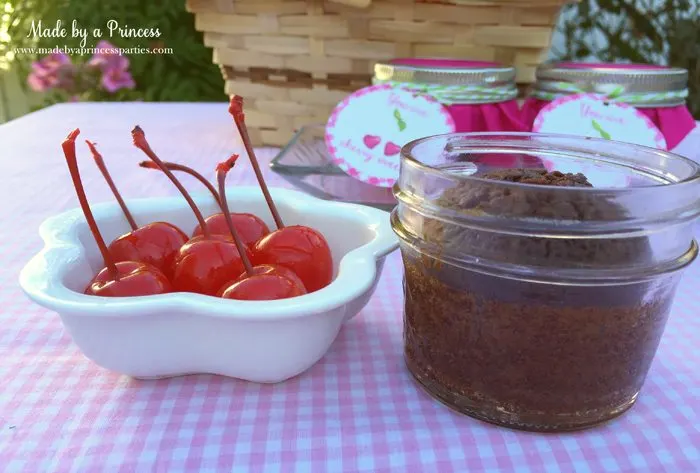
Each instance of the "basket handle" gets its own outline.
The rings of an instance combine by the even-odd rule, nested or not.
[[[372,0],[330,0],[331,2],[341,4],[348,6],[359,8],[366,8],[370,5]]]

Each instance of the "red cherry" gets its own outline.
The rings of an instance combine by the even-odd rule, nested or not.
[[[271,300],[287,298],[305,294],[306,290],[298,276],[292,271],[286,268],[269,265],[252,267],[247,247],[243,243],[238,231],[234,224],[229,210],[225,192],[225,181],[228,171],[232,169],[239,155],[232,155],[229,159],[217,166],[217,174],[222,214],[229,230],[231,236],[242,255],[245,272],[231,284],[222,287],[219,294],[225,298],[247,300]]]
[[[307,293],[298,284],[287,278],[278,274],[256,274],[251,276],[247,276],[227,287],[223,292],[221,297],[226,299],[247,300],[272,300],[285,299],[299,296]]]
[[[283,266],[275,265],[261,265],[252,267],[250,274],[248,272],[244,272],[235,280],[224,285],[220,290],[217,295],[222,296],[225,290],[232,285],[252,275],[269,275],[269,274],[281,276],[287,278],[300,288],[305,293],[307,292],[301,279],[291,270]]]
[[[150,265],[140,262],[126,261],[115,264],[110,254],[92,213],[81,180],[75,150],[75,141],[80,132],[77,128],[63,142],[62,147],[77,196],[91,232],[103,257],[105,268],[96,275],[86,289],[84,294],[111,297],[121,297],[155,295],[170,292],[171,288],[169,281],[161,271]]]
[[[224,284],[236,278],[244,272],[245,268],[240,255],[235,245],[230,238],[223,235],[213,235],[209,237],[201,236],[195,237],[185,244],[180,250],[175,260],[175,267],[173,279],[173,285],[176,291],[187,292],[192,292],[209,295],[216,295]],[[249,257],[249,251],[246,247],[246,257]]]
[[[233,119],[242,140],[263,195],[269,208],[277,228],[282,228],[284,225],[266,184],[258,161],[253,148],[245,122],[245,115],[243,111],[243,97],[236,95],[231,97],[229,108],[229,112]]]
[[[133,231],[116,238],[109,246],[109,250],[115,262],[126,261],[140,261],[154,266],[163,272],[168,277],[172,277],[172,266],[175,255],[179,249],[188,239],[187,235],[181,230],[172,224],[164,222],[154,222],[139,228],[124,201],[111,176],[102,156],[97,150],[93,142],[86,141],[95,162],[121,208]]]
[[[152,150],[145,137],[143,130],[137,126],[132,131],[134,145],[143,151],[164,173],[179,190],[188,203],[200,225],[204,230],[203,235],[191,239],[179,249],[175,257],[172,281],[175,291],[199,293],[209,295],[216,295],[223,284],[236,278],[243,272],[244,268],[241,256],[246,257],[247,247],[240,254],[237,246],[229,236],[211,234],[199,209],[183,186]]]
[[[293,270],[302,280],[308,292],[313,292],[329,284],[332,279],[333,271],[332,256],[327,242],[321,233],[311,228],[303,226],[285,227],[279,214],[265,182],[248,133],[243,110],[243,98],[235,94],[230,100],[229,111],[233,118],[242,140],[259,184],[278,230],[267,235],[258,241],[253,250],[255,264],[279,264]]]
[[[284,266],[296,273],[303,282],[308,292],[313,292],[326,286],[331,282],[333,274],[333,265],[330,249],[326,240],[318,231],[306,226],[288,226],[277,230],[259,240],[253,249],[253,261],[255,265],[272,264]]]
[[[270,232],[265,222],[254,214],[246,213],[230,213],[232,221],[242,240],[245,245],[250,247],[258,240]],[[192,176],[205,186],[209,190],[217,204],[221,207],[221,203],[218,192],[214,187],[202,174],[191,168],[177,163],[167,162],[163,162],[163,165],[171,171],[183,172]],[[217,234],[230,235],[230,231],[223,212],[210,216],[205,219],[206,225],[209,231],[213,234]],[[157,164],[151,161],[144,161],[138,164],[144,168],[151,169],[160,170]],[[192,234],[193,237],[198,236],[203,234],[202,227],[197,225]]]
[[[171,278],[175,259],[180,249],[188,240],[187,235],[174,225],[166,222],[155,222],[136,229],[115,239],[109,246],[109,250],[115,261],[139,261],[153,265],[162,271],[167,277]]]
[[[266,264],[255,266],[252,269],[253,274],[257,275],[270,274],[274,274],[279,275],[291,280],[300,287],[302,287],[306,293],[306,289],[303,282],[295,272],[288,268],[283,266],[278,265]]]
[[[241,240],[246,246],[251,247],[261,238],[270,233],[269,229],[262,219],[253,214],[247,213],[230,213],[233,224],[240,236]],[[217,234],[230,235],[230,231],[224,213],[220,213],[210,216],[205,219],[207,227],[212,234]],[[192,236],[197,236],[202,234],[202,228],[198,225],[194,230]]]
[[[128,261],[115,263],[120,280],[115,280],[109,268],[102,269],[93,279],[86,290],[86,294],[105,297],[126,297],[139,295],[171,293],[172,287],[166,276],[154,266],[142,262]]]

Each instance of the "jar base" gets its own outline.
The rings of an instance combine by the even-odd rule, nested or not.
[[[588,429],[605,423],[621,415],[631,408],[637,400],[639,392],[637,392],[624,402],[615,406],[586,412],[585,414],[557,415],[556,421],[552,421],[552,416],[545,416],[535,413],[518,413],[510,412],[497,405],[485,406],[483,402],[477,402],[465,396],[450,393],[445,389],[422,374],[408,356],[404,357],[407,368],[418,385],[430,396],[455,412],[492,424],[517,430],[536,432],[567,432]]]

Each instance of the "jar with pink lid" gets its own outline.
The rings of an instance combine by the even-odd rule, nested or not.
[[[569,62],[545,64],[538,67],[536,74],[536,81],[529,96],[524,102],[521,114],[523,121],[530,131],[541,110],[555,99],[576,94],[587,93],[606,95],[614,94],[611,99],[632,106],[645,115],[658,128],[665,138],[667,149],[673,149],[695,128],[696,123],[686,105],[688,74],[686,69],[643,64],[580,63]]]
[[[515,82],[515,71],[513,67],[507,67],[495,62],[491,62],[429,58],[397,58],[374,66],[373,84],[390,84],[430,95],[445,106],[454,120],[457,132],[503,132],[526,131],[520,117],[517,101],[518,91]]]
[[[445,107],[454,120],[456,132],[521,132],[528,130],[521,118],[517,101],[518,91],[515,81],[515,69],[495,62],[491,62],[432,58],[400,58],[376,64],[374,69],[373,85],[386,84],[431,96]],[[518,168],[541,168],[545,165],[539,158],[525,154],[519,155],[494,153],[487,155],[465,153],[460,159],[464,162],[471,162],[478,169],[485,171],[489,168],[509,167]]]

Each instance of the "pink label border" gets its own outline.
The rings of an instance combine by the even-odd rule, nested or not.
[[[351,94],[341,101],[333,111],[326,125],[325,142],[329,153],[331,157],[331,161],[347,174],[356,179],[375,186],[386,187],[392,187],[397,180],[394,178],[382,178],[368,174],[353,166],[337,154],[337,150],[332,144],[335,137],[334,130],[339,116],[347,106],[357,98],[379,91],[386,90],[402,90],[412,94],[425,100],[430,103],[435,103],[440,105],[441,109],[441,115],[446,126],[453,131],[457,129],[453,118],[447,108],[430,95],[417,93],[405,87],[398,87],[387,84],[381,84],[363,88]]]
[[[538,114],[533,124],[532,132],[539,132],[544,119],[553,109],[563,104],[580,99],[582,97],[586,97],[594,101],[605,102],[611,102],[613,101],[602,95],[596,94],[589,94],[583,93],[562,97],[555,100],[546,105]],[[665,138],[659,129],[649,118],[634,107],[628,104],[620,102],[613,102],[618,106],[624,109],[634,109],[635,115],[643,120],[649,130],[654,133],[654,141],[658,149],[667,150],[667,146]]]

